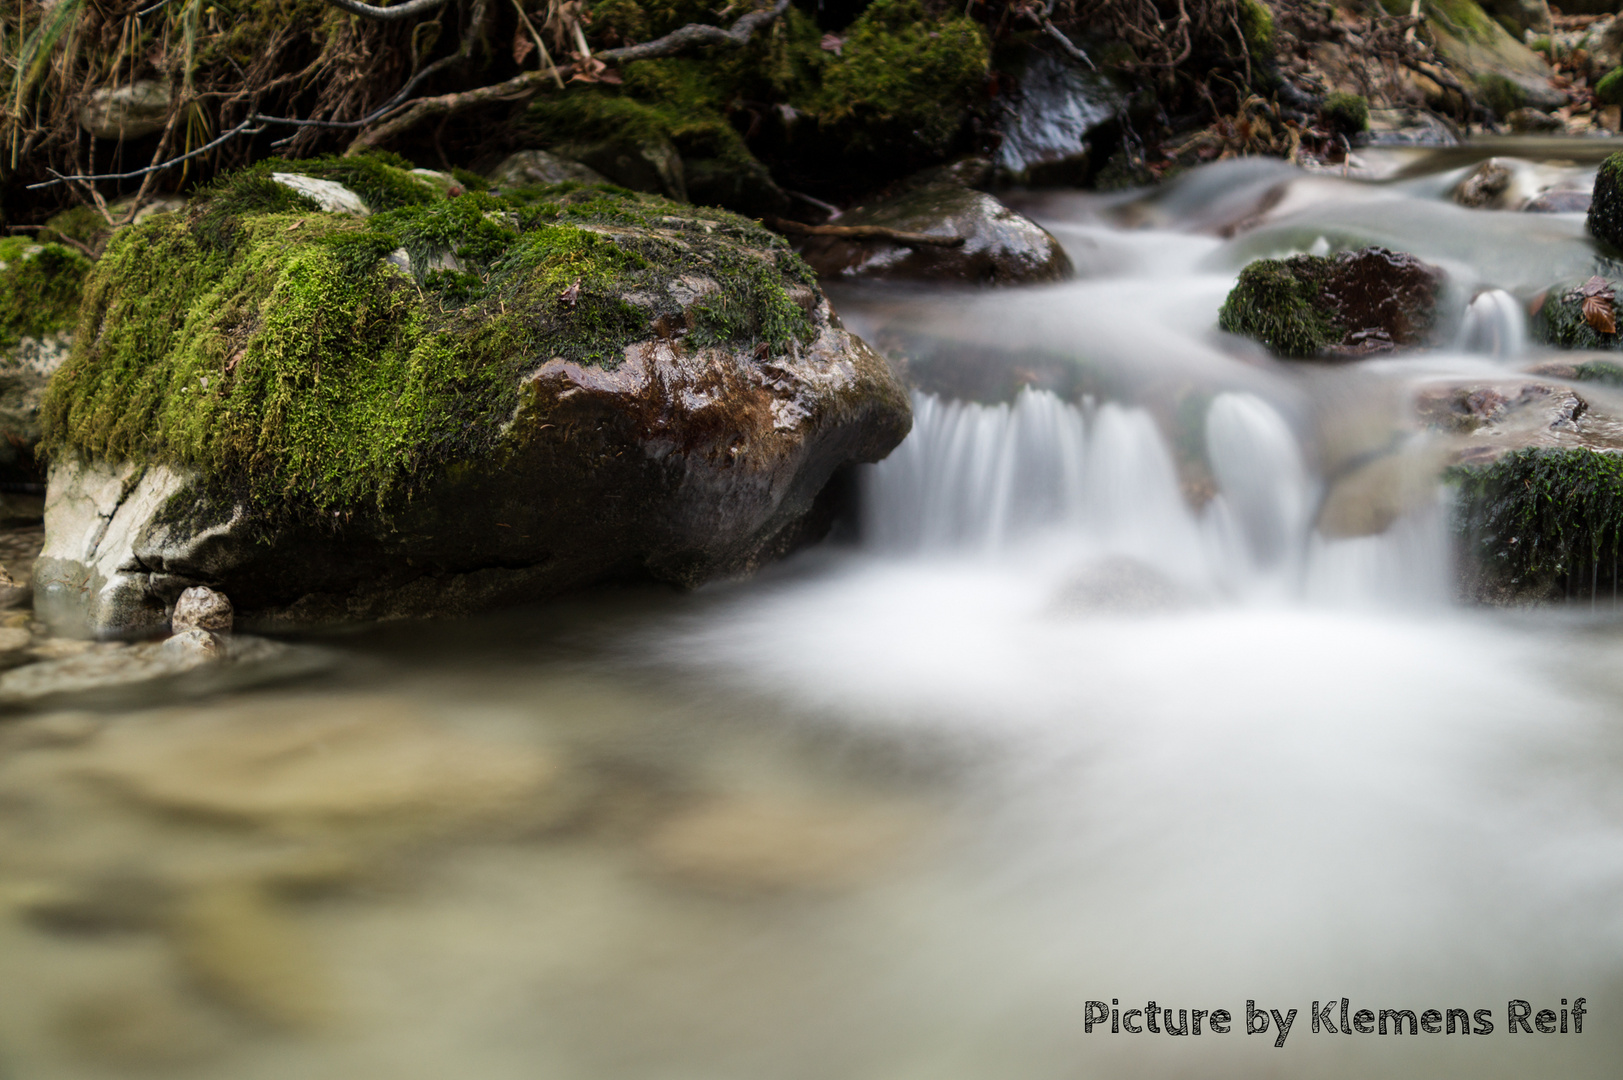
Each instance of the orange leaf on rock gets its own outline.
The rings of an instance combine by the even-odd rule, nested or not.
[[[1584,299],[1582,310],[1585,321],[1591,328],[1600,333],[1616,334],[1615,311],[1613,302],[1610,298],[1599,296],[1589,296]]]

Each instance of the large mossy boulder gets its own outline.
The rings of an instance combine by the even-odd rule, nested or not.
[[[53,243],[35,243],[23,237],[0,238],[0,480],[27,481],[39,479],[41,470],[34,455],[42,434],[40,408],[49,380],[68,355],[79,309],[82,284],[92,265],[89,259],[70,247]]]
[[[963,242],[950,246],[828,236],[813,236],[801,247],[805,260],[825,279],[915,280],[992,285],[1040,283],[1069,279],[1074,269],[1058,240],[1035,222],[986,193],[950,179],[913,185],[899,194],[844,212],[834,224],[841,227],[877,226],[902,232]]]
[[[229,595],[243,624],[288,626],[449,613],[539,598],[609,578],[649,577],[687,584],[746,571],[804,539],[817,495],[837,467],[884,457],[910,425],[906,395],[881,358],[841,328],[810,271],[779,237],[722,210],[702,210],[615,188],[567,185],[446,197],[439,186],[377,157],[276,164],[276,170],[345,185],[368,205],[369,217],[329,213],[260,167],[227,177],[188,208],[119,233],[88,280],[74,353],[53,381],[45,409],[51,463],[45,549],[35,569],[36,606],[61,629],[104,636],[156,632],[182,589],[203,584]]]
[[[1429,343],[1436,331],[1438,302],[1445,282],[1443,271],[1408,254],[1374,247],[1328,256],[1303,255],[1254,261],[1244,268],[1219,313],[1220,329],[1253,338],[1280,356],[1301,359],[1317,357],[1351,359]]]

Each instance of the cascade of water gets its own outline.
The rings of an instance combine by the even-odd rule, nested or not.
[[[1474,298],[1467,309],[1457,340],[1457,346],[1463,351],[1498,357],[1514,356],[1525,350],[1529,340],[1526,317],[1519,301],[1504,289],[1488,289]]]
[[[1219,393],[1209,408],[1205,428],[1206,454],[1218,491],[1199,511],[1186,500],[1174,461],[1152,417],[1142,410],[1109,403],[1095,408],[1067,404],[1050,392],[1026,390],[1011,404],[983,405],[916,394],[914,431],[892,456],[869,472],[864,488],[863,519],[867,547],[886,554],[972,554],[993,560],[1030,562],[1039,548],[1070,564],[1120,555],[1203,592],[1234,595],[1301,594],[1344,601],[1375,595],[1435,596],[1446,572],[1444,514],[1431,508],[1378,536],[1332,541],[1315,536],[1312,525],[1320,489],[1286,420],[1260,397],[1242,393]]]

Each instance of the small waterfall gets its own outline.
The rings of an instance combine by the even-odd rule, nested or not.
[[[1502,358],[1518,355],[1526,349],[1529,340],[1526,317],[1521,304],[1514,296],[1502,289],[1489,289],[1476,296],[1467,309],[1457,340],[1457,347],[1463,351]]]
[[[1186,500],[1176,465],[1151,415],[1113,403],[1095,407],[1067,404],[1051,392],[1024,390],[1012,404],[983,405],[914,394],[914,431],[892,456],[868,472],[862,495],[865,546],[888,555],[967,555],[1007,564],[1062,567],[1124,559],[1205,594],[1300,595],[1344,601],[1375,595],[1434,596],[1447,568],[1442,512],[1404,519],[1382,536],[1330,541],[1315,536],[1311,525],[1321,491],[1288,424],[1273,407],[1252,394],[1222,393],[1211,402],[1205,424],[1206,455],[1218,492],[1198,511]]]

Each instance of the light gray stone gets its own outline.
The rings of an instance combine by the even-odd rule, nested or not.
[[[196,630],[217,633],[228,633],[232,630],[234,613],[230,600],[223,594],[203,586],[193,586],[184,590],[176,602],[171,618],[171,630],[178,635],[185,631]]]
[[[97,138],[125,140],[138,138],[161,131],[167,123],[172,91],[169,84],[154,80],[139,80],[128,85],[114,88],[105,87],[93,93],[79,111],[80,126]]]
[[[271,173],[272,180],[315,200],[323,211],[331,213],[343,213],[366,218],[371,212],[359,195],[338,182],[289,173]]]
[[[525,150],[514,153],[502,161],[491,173],[489,179],[493,185],[504,188],[559,183],[569,181],[588,183],[608,183],[607,178],[595,170],[579,162],[560,157],[543,150]]]

